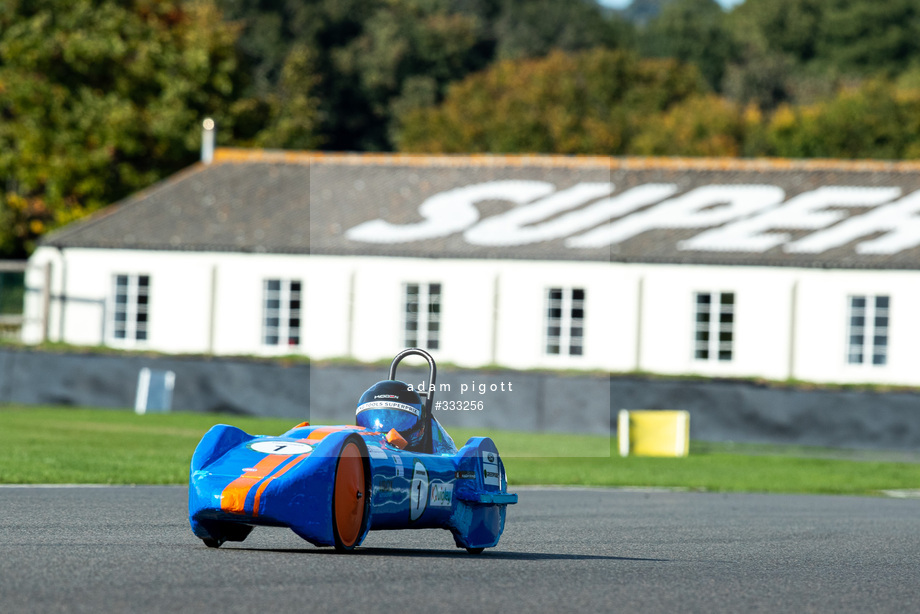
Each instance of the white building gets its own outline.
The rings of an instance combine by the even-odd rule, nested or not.
[[[31,260],[24,339],[185,353],[229,355],[307,355],[316,360],[344,357],[365,361],[387,359],[405,346],[427,347],[441,361],[467,367],[495,365],[519,369],[542,368],[844,382],[920,385],[920,167],[915,163],[553,157],[356,155],[218,149],[211,164],[200,163],[100,213],[48,236]],[[45,305],[40,290],[49,264],[51,282]]]

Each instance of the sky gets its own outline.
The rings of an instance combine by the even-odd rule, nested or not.
[[[631,4],[632,0],[598,0],[599,3],[606,6],[618,9],[622,9]],[[744,0],[715,0],[724,7],[728,8],[737,4],[740,4]]]

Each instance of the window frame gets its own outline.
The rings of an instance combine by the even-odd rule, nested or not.
[[[693,296],[693,351],[692,355],[694,362],[719,363],[734,363],[735,357],[737,310],[737,293],[733,291],[723,291],[694,291]],[[700,310],[703,304],[709,307],[705,310]],[[706,316],[705,321],[701,319],[702,314]],[[700,300],[704,297],[708,298],[705,302]]]
[[[402,284],[402,338],[404,348],[415,347],[434,352],[441,350],[443,346],[442,340],[443,322],[443,284],[439,282],[427,281],[429,282],[406,282]],[[414,323],[414,329],[409,328]]]
[[[303,336],[303,308],[304,286],[303,281],[299,279],[283,278],[264,278],[262,282],[262,304],[260,339],[263,348],[296,349],[302,348]],[[270,317],[275,316],[277,324],[270,324]],[[277,307],[270,304],[273,299],[277,301]],[[271,288],[275,283],[278,288]]]
[[[110,346],[131,347],[148,345],[150,338],[150,304],[152,277],[149,273],[112,273],[111,288],[107,339]]]
[[[882,368],[887,367],[890,349],[891,307],[891,294],[849,294],[847,298],[845,354],[845,364],[850,367],[861,368]],[[862,319],[861,326],[856,323],[857,317]],[[857,301],[863,301],[863,306],[856,306]],[[879,321],[884,317],[884,323]],[[853,341],[857,338],[861,341]]]
[[[560,356],[581,357],[585,356],[586,291],[584,287],[551,286],[544,289],[543,350],[544,356]]]

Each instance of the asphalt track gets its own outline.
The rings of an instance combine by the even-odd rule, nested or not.
[[[920,500],[876,498],[571,489],[518,489],[521,503],[512,507],[500,546],[475,557],[455,548],[448,532],[432,530],[371,533],[361,548],[349,556],[314,547],[284,529],[256,529],[245,542],[208,550],[190,532],[186,517],[186,489],[181,487],[0,487],[0,612],[245,612],[253,614],[295,612],[900,612],[920,612]]]

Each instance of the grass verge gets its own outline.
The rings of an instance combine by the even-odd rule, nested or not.
[[[883,490],[920,488],[920,462],[873,460],[851,452],[795,447],[692,443],[690,456],[682,459],[618,457],[608,437],[454,429],[451,433],[460,445],[473,435],[489,435],[495,440],[503,456],[511,485],[538,484],[665,487],[718,491],[873,494]],[[0,483],[11,484],[49,483],[186,484],[190,457],[200,437],[214,424],[225,421],[254,434],[280,434],[294,425],[292,420],[180,413],[137,416],[127,411],[11,406],[1,406],[0,411]]]

